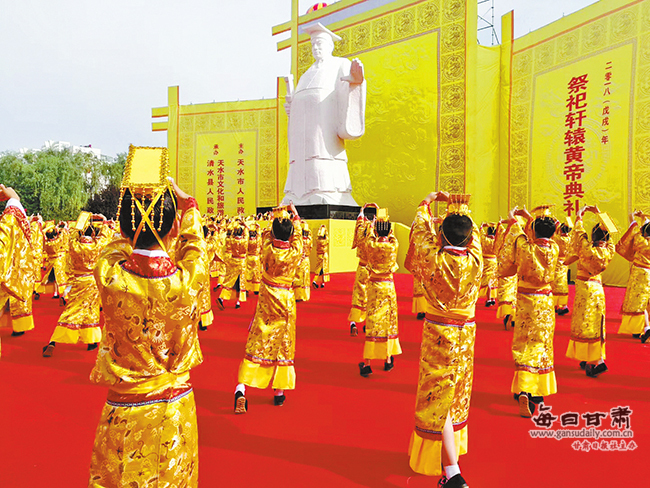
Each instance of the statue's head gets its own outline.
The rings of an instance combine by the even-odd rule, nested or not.
[[[312,53],[317,62],[331,57],[334,49],[334,42],[342,39],[340,37],[319,23],[318,23],[305,27],[303,31],[310,35],[311,39]]]
[[[333,51],[334,47],[334,43],[332,39],[329,35],[325,34],[320,34],[312,36],[311,41],[312,53],[316,61],[320,61],[328,58],[332,56]]]

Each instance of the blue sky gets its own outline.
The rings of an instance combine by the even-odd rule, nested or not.
[[[151,108],[167,104],[167,86],[179,85],[181,104],[268,98],[275,97],[276,78],[290,72],[289,51],[276,52],[276,42],[287,36],[271,37],[271,27],[290,19],[291,0],[115,0],[104,2],[81,0],[0,0],[0,151],[15,151],[23,147],[40,148],[45,140],[64,140],[76,145],[91,144],[110,156],[128,150],[128,144],[166,146],[166,133],[151,133]],[[495,0],[495,23],[499,33],[500,15],[515,9],[515,33],[518,37],[593,3],[593,0]],[[315,1],[300,0],[300,10],[303,14]],[[479,6],[479,14],[487,14],[488,4]],[[483,42],[489,44],[489,34]]]

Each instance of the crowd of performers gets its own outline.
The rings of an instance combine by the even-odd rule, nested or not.
[[[220,310],[232,302],[237,309],[252,293],[259,296],[238,372],[234,398],[234,413],[247,413],[246,387],[272,388],[274,405],[284,404],[286,391],[295,389],[296,301],[309,301],[311,290],[323,288],[329,279],[328,234],[324,225],[314,235],[293,205],[248,218],[218,218],[201,216],[196,201],[171,182],[171,186],[144,216],[128,189],[123,198],[116,223],[96,214],[85,227],[45,223],[37,216],[28,218],[16,192],[0,184],[0,200],[8,200],[0,224],[0,321],[10,324],[16,337],[34,328],[31,300],[40,298],[49,279],[54,280],[54,295],[64,308],[49,343],[43,347],[43,357],[51,357],[57,344],[82,342],[98,352],[90,381],[109,387],[96,435],[91,464],[89,486],[145,485],[152,481],[198,485],[198,442],[195,405],[189,371],[203,361],[198,334],[214,323],[210,289],[212,277]],[[467,452],[467,424],[472,387],[476,304],[482,296],[487,307],[494,305],[507,330],[513,330],[512,351],[515,367],[511,390],[522,417],[531,417],[544,397],[557,393],[553,349],[555,316],[568,313],[567,266],[578,263],[568,355],[593,378],[605,372],[605,299],[601,276],[616,252],[632,263],[619,333],[633,334],[645,343],[650,337],[648,310],[650,299],[650,221],[638,211],[616,246],[602,223],[585,230],[584,212],[600,213],[596,206],[582,207],[573,226],[560,223],[546,204],[531,211],[513,208],[505,221],[477,225],[470,216],[468,196],[434,191],[420,203],[412,226],[405,266],[414,276],[413,310],[423,322],[414,428],[409,447],[410,467],[419,473],[436,477],[444,471],[443,484],[448,487],[465,487],[457,457]],[[363,207],[355,225],[353,244],[359,258],[348,321],[352,337],[363,327],[366,336],[358,371],[365,379],[373,373],[372,360],[383,361],[383,371],[391,371],[399,354],[397,299],[392,274],[397,271],[398,243],[386,210],[369,203]],[[310,255],[314,246],[319,260],[312,281]],[[446,204],[446,211],[437,217],[433,209]]]

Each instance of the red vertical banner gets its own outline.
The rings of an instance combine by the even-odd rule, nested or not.
[[[565,186],[563,194],[564,202],[564,211],[570,217],[579,210],[580,202],[584,195],[582,178],[585,171],[583,159],[583,154],[585,150],[586,132],[583,125],[587,117],[587,92],[588,74],[572,77],[568,84],[568,97],[565,102],[568,112],[565,117],[565,125],[566,129],[564,140],[566,148],[564,152],[565,161],[563,174],[565,178]]]

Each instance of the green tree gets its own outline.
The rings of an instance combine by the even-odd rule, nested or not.
[[[18,192],[25,207],[29,213],[40,213],[47,220],[75,220],[80,211],[94,195],[98,195],[108,188],[114,189],[106,195],[114,194],[121,181],[126,157],[125,153],[119,154],[116,162],[111,163],[100,159],[91,154],[83,153],[72,154],[69,150],[59,151],[51,148],[22,155],[9,152],[0,155],[0,183],[13,187]],[[108,195],[99,199],[110,206]]]

